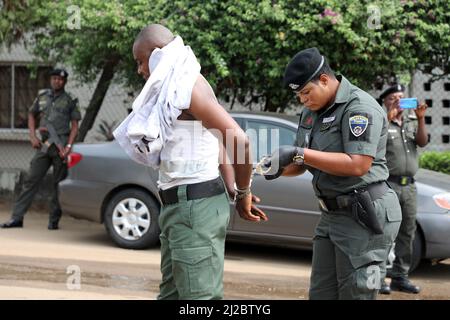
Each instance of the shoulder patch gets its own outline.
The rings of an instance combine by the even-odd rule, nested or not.
[[[349,116],[349,138],[348,136],[349,141],[363,141],[370,142],[370,131],[373,120],[371,113],[359,112],[351,112]]]
[[[358,115],[354,115],[349,118],[349,124],[351,133],[356,137],[358,137],[362,135],[366,130],[368,126],[369,122],[369,120],[367,116],[362,114],[356,114]]]

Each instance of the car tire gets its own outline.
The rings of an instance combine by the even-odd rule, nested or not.
[[[413,251],[412,255],[410,268],[409,272],[413,272],[419,265],[423,257],[424,249],[424,241],[421,230],[420,229],[418,225],[417,227],[413,243]]]
[[[154,246],[158,243],[160,230],[158,225],[159,209],[158,203],[147,193],[139,189],[132,188],[123,190],[112,196],[106,206],[104,217],[104,224],[107,232],[116,245],[122,248],[131,249],[145,249]]]

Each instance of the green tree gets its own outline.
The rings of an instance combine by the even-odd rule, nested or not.
[[[292,98],[292,94],[281,88],[281,81],[285,66],[291,57],[301,49],[316,46],[327,56],[332,67],[363,88],[368,89],[375,84],[381,85],[393,77],[409,75],[414,70],[421,68],[426,71],[438,66],[448,75],[448,54],[450,45],[449,14],[450,5],[448,1],[355,1],[327,0],[303,1],[294,0],[274,1],[268,0],[230,1],[212,1],[198,6],[188,0],[171,1],[166,7],[167,24],[182,35],[191,44],[201,60],[203,68],[214,84],[219,95],[227,95],[247,104],[255,102],[264,103],[264,110],[283,110]],[[379,24],[373,23],[374,11],[379,13]]]
[[[9,44],[21,38],[24,34],[28,35],[24,39],[28,47],[42,60],[53,64],[58,63],[71,66],[79,80],[89,83],[97,80],[95,89],[80,127],[78,140],[83,141],[87,133],[91,129],[109,87],[114,77],[120,81],[130,84],[137,84],[137,77],[130,73],[135,70],[131,53],[132,43],[137,32],[150,21],[158,21],[158,11],[153,10],[153,2],[145,1],[110,1],[106,2],[91,0],[65,1],[50,1],[30,0],[28,1],[3,3],[1,15],[3,21],[0,34],[3,42]]]
[[[450,4],[449,0],[383,1],[318,0],[307,1],[289,0],[215,0],[203,1],[183,0],[165,1],[161,0],[109,1],[79,0],[55,2],[48,0],[1,1],[0,40],[9,44],[27,33],[27,43],[39,57],[46,60],[70,65],[82,81],[91,82],[100,76],[80,129],[81,141],[92,126],[112,78],[138,89],[143,83],[137,76],[131,51],[133,40],[141,28],[149,23],[162,23],[183,37],[184,41],[193,48],[202,66],[202,71],[220,97],[248,105],[262,104],[266,111],[282,111],[293,102],[292,94],[280,86],[286,64],[295,53],[304,48],[315,46],[327,56],[333,68],[364,89],[379,85],[395,77],[407,78],[416,69],[432,72],[437,66],[442,71],[433,75],[432,80],[449,75],[450,29]],[[74,14],[67,9],[73,4],[80,8],[80,29],[72,29],[67,26]]]
[[[97,84],[80,127],[78,140],[83,141],[86,135],[93,125],[108,89],[114,77],[120,81],[130,83],[136,82],[135,77],[127,78],[130,69],[135,70],[134,64],[131,69],[132,58],[130,49],[137,32],[150,21],[157,21],[156,12],[148,1],[132,1],[127,2],[111,1],[80,0],[78,1],[44,1],[46,5],[41,4],[34,12],[40,24],[45,21],[41,29],[32,33],[34,52],[40,57],[53,61],[60,61],[71,66],[80,80],[86,82],[91,82],[97,79]],[[80,25],[76,25],[78,14]]]
[[[416,68],[427,74],[431,74],[430,82],[450,76],[450,1],[435,0],[421,1],[413,1],[405,3],[405,11],[408,16],[406,30],[409,34],[410,38],[414,45],[418,64]]]

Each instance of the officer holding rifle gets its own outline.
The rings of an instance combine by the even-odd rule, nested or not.
[[[78,122],[81,118],[78,99],[65,91],[68,74],[65,69],[53,69],[50,74],[51,89],[41,90],[29,110],[28,125],[30,132],[30,140],[32,147],[37,150],[31,161],[30,170],[23,185],[23,189],[14,205],[11,219],[0,226],[4,228],[23,228],[23,219],[35,196],[44,177],[51,166],[53,166],[53,181],[54,187],[50,205],[49,230],[56,230],[62,213],[58,199],[57,185],[67,174],[66,156],[71,152],[72,145],[78,132]],[[35,134],[39,131],[41,139]]]

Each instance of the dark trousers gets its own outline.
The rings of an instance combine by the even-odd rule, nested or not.
[[[323,212],[315,231],[309,298],[313,300],[349,300],[376,299],[377,293],[380,286],[380,280],[384,279],[386,271],[385,264],[389,251],[398,233],[401,221],[401,211],[398,199],[393,190],[388,190],[383,197],[373,201],[378,220],[383,229],[383,234],[374,234],[347,215],[334,214]]]
[[[413,245],[416,229],[417,201],[417,192],[415,182],[404,186],[396,183],[390,182],[390,184],[395,191],[399,199],[402,212],[402,220],[399,232],[395,242],[395,249],[394,247],[395,257],[391,273],[391,277],[407,277],[408,275],[412,259]]]
[[[31,161],[28,175],[24,183],[22,191],[13,206],[12,219],[22,221],[34,198],[44,177],[51,166],[53,166],[53,192],[50,203],[50,213],[49,222],[58,222],[62,213],[58,199],[58,183],[66,177],[67,173],[67,167],[63,160],[59,155],[56,145],[52,145],[48,148],[47,152],[37,151]]]

